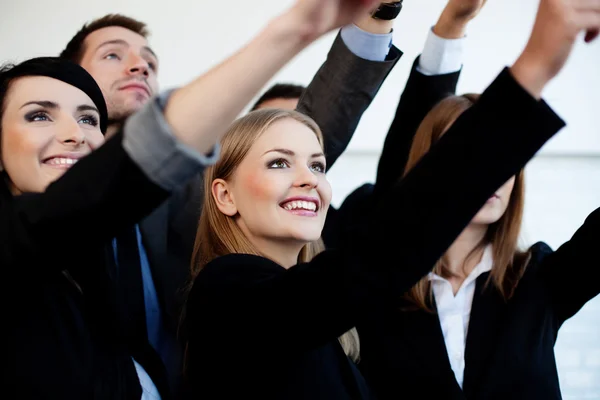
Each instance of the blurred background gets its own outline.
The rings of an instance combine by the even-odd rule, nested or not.
[[[272,18],[291,5],[293,0],[218,1],[200,0],[170,0],[166,2],[134,0],[105,0],[101,2],[74,0],[56,0],[49,2],[29,0],[0,0],[0,62],[18,62],[34,56],[57,55],[84,23],[108,13],[122,13],[147,23],[151,32],[150,43],[160,59],[159,80],[162,90],[186,83],[240,48]],[[544,241],[556,248],[569,239],[590,212],[600,205],[600,39],[591,45],[578,43],[566,67],[545,91],[544,97],[569,125],[545,146],[527,168],[527,197],[522,243],[527,247],[537,241]],[[363,183],[373,181],[381,148],[413,61],[422,49],[428,31],[445,5],[446,0],[405,0],[405,5],[395,24],[393,43],[405,53],[363,118],[349,148],[329,173],[334,192],[333,204],[339,205],[347,194]],[[510,65],[522,50],[532,27],[538,0],[489,0],[482,12],[469,26],[464,68],[458,89],[459,93],[483,91],[505,65]],[[600,296],[590,302],[573,318],[563,326],[557,342],[556,353],[564,399],[600,399]],[[286,82],[307,85],[324,60],[335,35],[331,33],[304,51],[282,70],[271,82]],[[600,264],[596,259],[593,268],[600,268]]]

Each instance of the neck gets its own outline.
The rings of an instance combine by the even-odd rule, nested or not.
[[[275,242],[267,240],[262,241],[254,241],[255,247],[260,250],[260,253],[265,257],[277,263],[287,269],[288,269],[297,264],[298,264],[298,258],[301,250],[304,245],[303,243],[293,242]]]
[[[475,267],[480,261],[483,254],[483,249],[479,250],[476,255],[471,253],[482,243],[488,228],[488,225],[482,225],[470,224],[459,236],[450,247],[446,253],[445,257],[448,268],[454,276],[466,277]],[[470,254],[473,256],[469,258]]]

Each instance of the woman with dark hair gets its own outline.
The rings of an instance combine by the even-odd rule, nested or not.
[[[154,399],[169,396],[162,364],[148,346],[130,339],[122,330],[117,297],[112,287],[119,268],[112,269],[105,264],[105,244],[125,229],[132,226],[164,201],[171,191],[181,186],[218,158],[220,138],[233,120],[275,73],[304,48],[327,32],[349,23],[375,5],[375,0],[322,0],[318,2],[301,0],[275,19],[240,51],[186,86],[153,99],[126,122],[124,129],[101,146],[107,123],[106,107],[101,91],[90,75],[78,65],[52,58],[37,58],[2,70],[0,74],[0,116],[3,177],[0,188],[0,264],[4,267],[6,284],[23,286],[20,296],[9,295],[10,289],[3,290],[4,316],[8,339],[5,343],[9,371],[3,375],[3,390],[20,399]]]

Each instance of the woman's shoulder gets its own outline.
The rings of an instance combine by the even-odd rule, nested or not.
[[[246,285],[244,284],[269,277],[285,271],[283,267],[276,263],[264,257],[250,254],[227,254],[229,255],[220,256],[207,263],[194,280],[194,286],[208,286],[215,287],[216,284],[221,287]]]
[[[541,265],[545,258],[552,254],[554,251],[547,243],[540,241],[534,244],[530,247],[528,251],[529,255],[529,260],[527,266],[527,270],[535,270]]]

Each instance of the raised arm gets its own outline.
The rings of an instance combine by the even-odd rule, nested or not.
[[[584,223],[577,231],[572,238],[555,251],[544,258],[539,266],[539,274],[547,285],[559,318],[563,321],[571,317],[576,313],[590,300],[600,293],[600,269],[598,264],[596,247],[600,236],[600,207],[588,216]]]
[[[526,50],[512,68],[506,68],[482,95],[476,105],[461,115],[429,153],[372,209],[369,223],[349,237],[345,247],[323,252],[310,262],[286,270],[255,256],[234,254],[214,261],[199,274],[189,300],[189,307],[204,310],[205,319],[196,321],[203,327],[212,326],[205,334],[229,338],[234,347],[241,328],[245,339],[236,350],[260,352],[261,346],[280,347],[282,351],[317,346],[340,335],[360,321],[360,315],[376,307],[394,307],[409,288],[430,270],[485,202],[498,188],[526,164],[535,154],[565,123],[539,98],[541,93],[540,76],[546,76],[546,84],[559,71],[553,67],[564,62],[576,33],[588,27],[584,22],[591,12],[572,15],[572,3],[562,3],[560,12],[549,15],[543,11],[555,0],[542,0],[536,29]],[[558,29],[558,35],[548,35],[545,29]]]
[[[386,138],[378,166],[374,195],[378,196],[388,190],[403,175],[414,136],[420,124],[430,110],[442,99],[455,93],[463,62],[463,51],[467,26],[479,13],[486,2],[485,0],[449,0],[429,34],[422,53],[415,61]]]
[[[41,249],[51,248],[57,243],[84,243],[111,239],[123,227],[132,225],[161,203],[168,194],[198,173],[203,166],[213,163],[218,155],[217,143],[232,121],[271,76],[302,49],[325,33],[349,23],[375,4],[375,0],[298,0],[292,8],[271,22],[268,27],[243,49],[221,64],[171,95],[157,98],[127,121],[124,135],[116,137],[85,159],[80,161],[42,194],[22,197],[16,200],[14,216],[18,221],[13,227]],[[62,228],[61,235],[53,235],[58,226]],[[237,90],[223,90],[223,87],[231,87]]]
[[[175,92],[165,111],[166,118],[177,136],[186,144],[203,154],[210,153],[233,121],[243,109],[278,70],[309,44],[327,32],[350,23],[375,5],[377,0],[297,0],[295,5],[279,17],[274,19],[259,35],[241,50],[224,62],[188,85]],[[225,86],[236,90],[222,90]]]
[[[391,45],[392,37],[393,20],[387,21],[373,19],[369,12],[354,24],[344,27],[335,39],[326,61],[321,67],[307,88],[298,105],[298,111],[313,118],[323,132],[327,167],[329,170],[347,147],[364,113],[371,103],[385,80],[402,55],[401,51]]]

